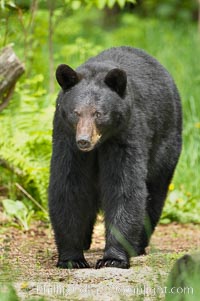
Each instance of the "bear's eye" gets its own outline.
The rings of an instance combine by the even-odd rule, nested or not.
[[[101,116],[101,113],[97,111],[95,113],[95,117],[98,118],[102,117]]]
[[[73,112],[76,117],[80,117],[80,113],[76,110],[73,111]]]

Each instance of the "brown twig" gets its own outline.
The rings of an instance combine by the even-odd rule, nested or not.
[[[48,214],[48,213],[45,208],[42,207],[38,202],[38,201],[31,196],[19,183],[15,183],[16,187],[26,196],[39,208],[46,214]]]
[[[30,34],[32,33],[34,21],[38,6],[38,0],[32,0],[31,3],[30,12],[30,16],[28,24],[26,25],[24,20],[23,11],[20,7],[17,7],[18,14],[18,18],[21,25],[24,36],[24,60],[26,63],[27,58],[27,54],[29,49],[31,48],[33,38],[29,39],[28,39]]]

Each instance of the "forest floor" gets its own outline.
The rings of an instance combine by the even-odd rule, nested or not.
[[[98,270],[94,269],[95,263],[103,255],[104,241],[104,228],[103,223],[100,219],[95,226],[92,245],[90,250],[84,254],[91,267],[90,269],[74,270],[65,270],[56,268],[57,254],[51,229],[40,222],[33,224],[29,230],[25,232],[13,227],[1,227],[0,232],[0,283],[12,283],[16,289],[19,296],[23,300],[31,296],[31,298],[44,296],[45,300],[96,300],[100,301],[113,300],[143,300],[147,301],[154,300],[164,300],[164,291],[166,287],[167,277],[172,266],[176,259],[189,252],[192,253],[200,249],[200,225],[186,224],[178,224],[174,223],[167,225],[158,225],[152,237],[150,246],[147,251],[147,255],[133,258],[131,260],[131,268],[127,270],[112,268],[105,268]]]

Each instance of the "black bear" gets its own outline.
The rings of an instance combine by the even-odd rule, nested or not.
[[[153,58],[140,49],[123,46],[109,49],[90,59],[75,70],[64,64],[58,66],[56,73],[57,81],[62,88],[57,99],[53,128],[53,150],[51,162],[49,193],[49,210],[59,256],[57,266],[63,268],[89,268],[88,264],[84,257],[83,251],[89,249],[94,225],[98,211],[102,209],[105,215],[106,243],[103,258],[97,261],[96,268],[107,267],[129,268],[129,256],[144,254],[151,235],[160,217],[164,202],[181,150],[182,114],[179,94],[173,80],[167,71]]]

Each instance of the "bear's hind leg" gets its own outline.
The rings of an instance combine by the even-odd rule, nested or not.
[[[168,189],[173,173],[172,169],[167,175],[165,170],[165,177],[166,178],[162,179],[161,175],[157,177],[152,181],[147,183],[148,196],[147,200],[146,215],[144,224],[143,229],[140,236],[140,242],[138,250],[138,255],[142,255],[146,253],[144,249],[148,246],[150,239],[150,238],[160,218],[166,197]]]
[[[167,194],[169,185],[172,179],[179,157],[181,150],[181,134],[176,131],[174,133],[170,132],[168,139],[164,140],[159,144],[161,145],[152,151],[153,156],[149,161],[147,180],[146,184],[148,193],[146,208],[146,216],[144,224],[143,229],[140,236],[140,242],[138,251],[138,255],[145,254],[145,248],[148,246],[150,238],[160,218],[164,204]]]

